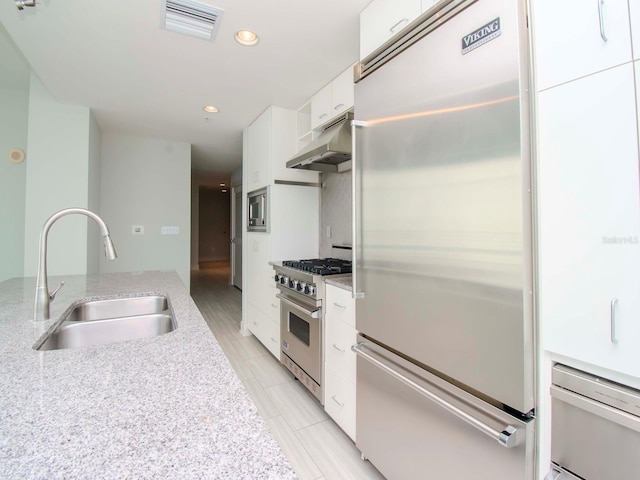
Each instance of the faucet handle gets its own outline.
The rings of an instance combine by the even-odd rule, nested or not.
[[[56,295],[60,289],[64,286],[65,282],[63,280],[58,287],[58,288],[54,290],[50,295],[49,293],[49,300],[52,301],[53,301]]]

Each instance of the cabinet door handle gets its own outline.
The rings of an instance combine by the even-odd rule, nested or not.
[[[274,308],[278,308],[278,305],[276,304],[271,303],[271,306]]]
[[[599,25],[600,29],[600,35],[603,41],[607,43],[608,39],[606,35],[604,21],[604,0],[597,0],[598,2]]]
[[[344,107],[344,103],[341,103],[337,105],[334,107],[334,111],[335,109],[336,111],[342,109]]]
[[[619,299],[615,298],[611,300],[610,307],[610,339],[611,343],[616,344],[618,343],[617,333],[616,329],[617,315],[617,308],[618,300]]]
[[[337,400],[335,395],[334,395],[331,397],[332,399],[338,406],[343,407],[344,407],[344,403],[341,403],[341,402]]]
[[[333,348],[342,353],[345,353],[345,350],[341,348],[337,345],[335,343],[331,346],[333,346]]]
[[[346,306],[341,305],[335,302],[333,302],[333,305],[337,307],[342,309],[346,309]]]
[[[409,22],[409,18],[402,18],[402,19],[392,26],[389,30],[392,34],[395,34],[398,30],[402,28]]]
[[[318,116],[319,119],[323,119],[327,117],[328,114],[326,113],[324,113]]]

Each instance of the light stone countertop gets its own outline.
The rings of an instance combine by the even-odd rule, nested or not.
[[[329,277],[325,281],[327,284],[339,287],[350,292],[352,291],[352,276],[342,276],[344,277],[333,278]]]
[[[51,317],[57,319],[71,303],[84,297],[149,292],[166,293],[170,298],[178,326],[175,331],[156,337],[89,347],[38,352],[32,349],[33,344],[56,320],[36,322],[32,321],[35,278],[13,279],[0,283],[0,478],[13,479],[266,479],[281,480],[297,478],[253,404],[177,274],[173,272],[146,272],[56,277],[49,278],[50,288],[55,288],[61,279],[67,282],[51,305]]]

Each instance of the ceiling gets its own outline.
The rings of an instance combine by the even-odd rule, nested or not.
[[[211,42],[171,32],[160,27],[166,0],[101,0],[39,0],[36,7],[18,11],[13,0],[3,0],[0,4],[0,21],[39,77],[58,102],[90,107],[102,131],[154,137],[191,143],[192,147],[192,169],[196,172],[228,174],[242,164],[242,129],[270,105],[297,109],[321,88],[357,59],[359,13],[371,0],[199,0],[224,10],[216,40]],[[258,46],[241,46],[232,39],[238,29],[252,29],[261,37]],[[221,111],[216,114],[207,114],[201,108],[206,105],[216,105]]]

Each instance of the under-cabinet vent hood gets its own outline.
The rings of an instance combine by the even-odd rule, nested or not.
[[[352,113],[347,113],[326,127],[318,137],[300,151],[285,165],[289,168],[295,168],[327,172],[342,172],[350,169],[350,163],[344,163],[351,160],[352,140],[351,127]]]

